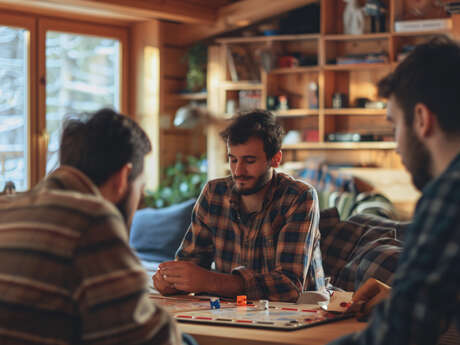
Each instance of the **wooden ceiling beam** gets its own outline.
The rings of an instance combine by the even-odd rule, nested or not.
[[[242,0],[223,7],[218,11],[218,16],[214,24],[210,25],[199,25],[168,23],[164,24],[165,29],[168,33],[168,37],[164,40],[171,44],[181,46],[186,46],[198,41],[246,26],[253,24],[257,22],[312,3],[317,3],[318,0]]]
[[[0,3],[8,3],[15,4],[10,8],[14,10],[16,6],[29,6],[49,8],[70,12],[103,16],[125,17],[130,18],[134,21],[142,21],[154,19],[160,19],[180,22],[182,23],[211,25],[215,22],[217,15],[217,11],[209,8],[193,4],[184,0],[85,0],[0,0]]]
[[[318,2],[317,0],[286,0],[278,1],[256,0],[244,0],[222,7],[219,11],[218,22],[222,22],[226,26],[240,27],[249,25],[253,23],[291,10],[297,8],[307,5],[311,3]]]

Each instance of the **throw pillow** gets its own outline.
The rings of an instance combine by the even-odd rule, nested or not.
[[[174,259],[176,251],[180,245],[187,230],[191,222],[191,213],[196,200],[191,199],[182,203],[159,209],[147,208],[136,211],[133,220],[130,232],[130,245],[136,252],[142,261],[153,262],[160,262],[172,260]]]
[[[361,226],[352,222],[340,221],[338,210],[335,208],[330,208],[320,212],[320,218],[319,227],[321,235],[321,239],[320,246],[322,254],[323,267],[326,275],[331,277],[331,282],[332,284],[340,271],[348,262],[351,254],[354,250],[362,234],[366,230]]]

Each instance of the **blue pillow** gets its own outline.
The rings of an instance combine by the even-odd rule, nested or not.
[[[142,261],[157,262],[169,261],[174,259],[176,251],[180,245],[185,234],[191,222],[191,213],[196,200],[191,199],[182,203],[159,209],[147,208],[136,211],[132,223],[130,233],[130,245],[136,252]]]

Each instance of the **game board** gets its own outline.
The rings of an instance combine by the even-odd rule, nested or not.
[[[268,310],[261,309],[256,306],[238,307],[230,307],[212,310],[205,310],[182,312],[175,314],[176,320],[184,322],[190,322],[236,326],[263,328],[269,329],[290,330],[294,330],[331,322],[340,320],[351,317],[351,315],[341,313],[339,314],[329,312],[319,308],[306,309],[300,305],[291,306],[287,307],[274,305],[272,302]]]

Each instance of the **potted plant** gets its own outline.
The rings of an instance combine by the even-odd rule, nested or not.
[[[188,65],[188,70],[186,78],[187,82],[187,90],[191,92],[196,92],[201,91],[206,88],[206,76],[207,54],[207,46],[200,44],[195,44],[187,50],[187,52],[184,58]]]

